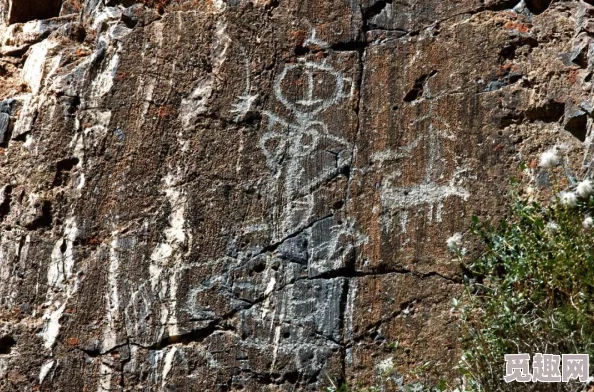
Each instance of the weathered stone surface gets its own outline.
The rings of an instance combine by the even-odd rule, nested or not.
[[[4,390],[151,390],[202,391],[317,390],[344,381],[374,386],[381,381],[378,364],[393,364],[392,380],[402,386],[418,383],[428,387],[443,379],[454,387],[459,353],[455,315],[450,312],[450,301],[462,290],[460,267],[446,250],[446,238],[466,228],[473,214],[493,219],[502,213],[506,186],[518,163],[557,143],[564,143],[568,154],[583,153],[585,162],[591,161],[593,44],[590,20],[594,7],[582,2],[474,1],[287,1],[89,1],[63,3],[61,17],[2,26],[0,53],[0,117],[8,126],[0,126],[0,376]],[[8,3],[0,1],[5,21]]]
[[[62,0],[7,0],[7,3],[4,7],[8,9],[8,23],[22,23],[37,19],[46,19],[59,16],[62,3]]]
[[[9,124],[10,118],[9,114],[0,112],[0,144],[4,144],[7,138],[8,130],[9,132]]]

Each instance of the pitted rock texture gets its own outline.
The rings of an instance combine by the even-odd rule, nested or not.
[[[461,268],[446,249],[446,238],[467,228],[471,216],[501,217],[506,185],[520,163],[553,144],[564,142],[570,154],[584,154],[585,163],[591,160],[594,6],[582,1],[442,0],[409,1],[336,0],[328,1],[277,0],[143,1],[70,0],[35,11],[26,0],[1,0],[0,79],[0,389],[8,391],[154,391],[318,391],[336,384],[376,386],[391,378],[388,389],[429,388],[444,379],[454,389],[459,351],[458,332],[450,301],[462,291]]]

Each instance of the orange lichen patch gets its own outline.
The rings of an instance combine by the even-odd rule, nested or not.
[[[576,69],[571,69],[568,74],[567,77],[568,82],[572,84],[575,84],[577,81],[578,74],[578,70]]]
[[[87,243],[91,245],[98,245],[102,242],[101,241],[99,238],[91,237],[87,239]]]
[[[515,30],[521,33],[527,33],[529,32],[531,27],[529,25],[519,22],[515,22],[509,21],[503,26],[505,30],[506,29],[511,30]]]
[[[159,118],[164,118],[169,117],[176,114],[177,110],[170,105],[163,105],[165,106],[160,106],[157,111],[157,114]]]
[[[563,177],[564,178],[561,178],[559,182],[562,187],[564,187],[568,186],[568,182],[567,178]]]
[[[83,7],[81,1],[79,0],[72,0],[71,3],[72,6],[75,11],[81,11]]]
[[[509,63],[507,63],[502,65],[501,65],[498,71],[497,72],[497,76],[500,77],[509,73],[513,65]]]
[[[507,63],[502,65],[501,65],[497,73],[498,76],[502,76],[507,74],[510,72],[515,72],[519,70],[519,66],[517,64]]]
[[[141,2],[148,7],[150,7],[156,9],[159,13],[163,13],[171,1],[169,0],[142,0]]]
[[[78,346],[80,342],[80,340],[78,338],[74,337],[68,337],[66,340],[66,344],[70,346]]]
[[[290,34],[291,39],[294,43],[295,46],[302,46],[304,43],[306,39],[307,35],[307,31],[303,30],[292,30]]]
[[[80,57],[87,56],[91,54],[91,53],[88,49],[84,48],[78,48],[74,51],[74,55]]]
[[[496,13],[493,17],[494,22],[495,21],[497,26],[501,26],[507,30],[513,30],[517,31],[521,33],[528,33],[532,27],[530,23],[526,21],[525,16],[521,15],[514,12],[506,11]]]
[[[16,95],[22,92],[20,70],[17,66],[9,61],[0,61],[0,99],[2,99]]]

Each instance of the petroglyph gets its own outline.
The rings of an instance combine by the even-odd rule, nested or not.
[[[430,85],[431,77],[424,82],[423,92],[423,99],[412,104],[428,103],[427,114],[416,118],[411,123],[411,127],[416,126],[426,127],[426,131],[409,144],[394,150],[389,150],[378,152],[372,155],[372,163],[378,167],[382,167],[385,162],[407,160],[418,154],[414,151],[425,150],[425,174],[422,182],[409,186],[396,186],[392,184],[401,177],[402,173],[398,168],[382,180],[380,192],[382,206],[387,215],[381,219],[384,230],[388,232],[393,224],[391,219],[395,214],[399,216],[399,224],[402,233],[406,233],[409,215],[410,211],[424,206],[427,222],[442,222],[444,202],[447,198],[455,197],[466,201],[470,195],[468,191],[462,184],[464,179],[460,175],[468,170],[455,163],[456,169],[449,179],[445,179],[445,161],[456,157],[446,156],[445,150],[446,142],[452,142],[456,141],[455,133],[451,131],[451,127],[436,109],[439,102],[446,95],[432,95]]]
[[[252,87],[251,80],[251,72],[249,60],[249,57],[242,46],[240,49],[243,55],[245,63],[244,65],[245,73],[245,88],[243,93],[238,97],[236,102],[232,104],[232,108],[229,112],[234,115],[234,121],[238,122],[246,118],[246,117],[252,110],[254,104],[258,98],[258,94],[251,94]]]
[[[318,38],[317,37],[317,32],[315,28],[311,28],[310,34],[306,40],[305,40],[303,45],[306,46],[317,46],[323,49],[325,49],[329,47],[328,43]]]
[[[333,222],[332,217],[318,223],[308,230],[308,243],[311,247],[308,251],[310,257],[308,265],[308,276],[315,277],[327,272],[337,270],[344,268],[352,262],[350,258],[354,257],[353,251],[360,246],[367,243],[369,239],[355,228],[355,221],[351,219],[337,224]]]
[[[471,214],[499,218],[508,172],[557,138],[577,105],[570,128],[582,135],[591,125],[592,38],[588,38],[588,2],[554,2],[541,16],[506,12],[508,0],[440,2],[219,0],[214,1],[80,1],[63,1],[61,17],[8,25],[1,37],[3,100],[0,104],[0,227],[0,289],[3,319],[0,381],[6,390],[129,390],[324,390],[334,384],[377,384],[377,364],[389,358],[393,342],[400,343],[392,362],[404,380],[455,385],[456,337],[449,301],[459,294],[459,266],[445,253],[445,239],[454,231],[463,231]],[[421,380],[413,366],[431,362]],[[594,132],[585,135],[590,146],[589,164],[594,154]]]
[[[341,100],[352,96],[354,89],[351,79],[343,76],[343,74],[324,62],[320,63],[308,61],[301,59],[298,63],[285,66],[276,80],[274,86],[275,97],[288,109],[295,115],[297,122],[302,128],[310,122],[316,115],[332,106],[338,104]],[[288,79],[293,81],[296,76],[300,76],[305,77],[306,81],[301,99],[293,99],[289,98],[293,93],[288,91],[284,84]],[[324,89],[326,82],[330,82],[331,89],[324,91]],[[348,91],[343,90],[347,87]]]
[[[286,65],[277,77],[274,86],[275,96],[292,115],[294,120],[287,119],[267,110],[263,113],[268,119],[267,131],[260,140],[260,145],[272,174],[269,185],[271,198],[277,201],[273,216],[280,217],[279,228],[274,240],[279,240],[304,227],[311,218],[314,204],[312,192],[327,180],[335,177],[348,168],[352,159],[352,144],[342,137],[332,133],[326,124],[317,118],[319,114],[353,95],[353,81],[326,63],[318,63],[300,59],[299,63]],[[300,97],[294,97],[295,91],[288,89],[290,81],[301,80]]]
[[[442,221],[442,212],[444,200],[450,197],[458,197],[466,201],[470,195],[468,191],[461,186],[455,185],[462,170],[453,175],[448,185],[442,185],[431,182],[427,183],[422,183],[409,187],[399,187],[395,188],[385,184],[381,184],[384,188],[381,198],[383,206],[395,209],[408,209],[419,206],[428,206],[427,218],[430,223],[434,217],[438,223]],[[433,215],[435,206],[436,206],[435,217]],[[405,227],[404,222],[401,226]]]
[[[190,291],[186,302],[187,304],[187,312],[190,314],[192,321],[207,321],[216,319],[216,313],[212,310],[208,308],[199,305],[199,299],[201,294],[206,292],[211,289],[212,289],[212,285],[207,285],[203,283],[197,283]]]
[[[218,77],[224,64],[227,59],[229,49],[232,43],[231,39],[227,31],[227,24],[222,21],[218,21],[213,36],[211,57],[212,65],[212,69],[209,74],[198,79],[192,93],[182,100],[179,111],[179,116],[183,130],[193,130],[198,119],[205,114],[209,112],[212,97],[221,83]]]
[[[268,125],[258,142],[270,172],[266,192],[268,210],[264,221],[251,222],[238,230],[238,237],[230,239],[226,255],[201,263],[183,265],[177,276],[195,276],[198,280],[178,293],[184,298],[177,316],[188,318],[194,327],[208,325],[238,311],[243,319],[250,314],[265,327],[273,355],[272,370],[281,356],[295,355],[281,330],[289,323],[294,327],[312,329],[327,341],[339,341],[342,331],[339,314],[341,301],[347,287],[345,279],[302,279],[319,277],[329,272],[343,269],[354,264],[357,248],[368,242],[368,238],[358,231],[356,220],[331,214],[325,217],[316,216],[319,201],[318,190],[329,181],[342,175],[347,178],[353,158],[354,144],[328,125],[322,114],[353,96],[353,81],[336,70],[329,60],[321,62],[299,59],[297,63],[284,65],[274,82],[274,96],[283,109],[262,111]],[[240,121],[253,110],[257,94],[253,91],[249,60],[245,60],[246,88],[229,110],[235,121]],[[152,260],[154,282],[162,281],[165,273],[157,259],[168,259],[172,257],[164,243],[154,249]],[[254,233],[269,234],[267,241],[260,249],[238,249],[242,237]],[[143,313],[149,311],[151,301],[138,291],[127,313]],[[173,298],[160,296],[158,288],[146,284],[145,291],[155,292],[155,300],[172,302]],[[307,44],[326,46],[312,31]],[[216,276],[204,278],[204,268],[217,270]],[[210,299],[213,292],[219,292],[220,303],[214,304]],[[309,337],[301,344],[315,346],[313,338]],[[303,298],[304,290],[312,293]],[[296,80],[301,84],[295,91]],[[132,314],[135,319],[143,315]]]
[[[352,143],[328,124],[322,114],[354,96],[353,80],[334,68],[329,58],[319,62],[301,58],[296,63],[286,64],[280,71],[273,84],[274,97],[284,108],[262,111],[268,126],[258,142],[270,173],[267,185],[268,222],[246,226],[242,231],[243,235],[262,230],[270,235],[271,249],[255,256],[242,252],[235,253],[234,260],[224,261],[232,268],[222,278],[233,291],[232,310],[238,306],[247,307],[244,314],[252,314],[267,332],[268,343],[272,352],[272,360],[269,370],[275,370],[281,357],[292,356],[297,363],[301,361],[299,354],[294,353],[292,340],[287,338],[283,332],[287,328],[312,330],[330,344],[341,339],[340,305],[347,286],[345,279],[315,279],[329,272],[354,266],[357,248],[368,242],[368,238],[358,231],[356,220],[339,217],[340,211],[325,217],[316,216],[320,201],[318,191],[332,179],[344,176],[347,180],[355,149]],[[214,318],[214,312],[199,299],[214,285],[208,281],[195,285],[189,293],[187,309],[196,320]],[[236,122],[245,117],[256,97],[251,90],[249,70],[246,65],[246,89],[231,110]],[[316,37],[313,29],[303,44],[326,48],[327,44]],[[311,336],[300,341],[300,347],[317,346]],[[257,266],[261,272],[256,278],[251,271]]]

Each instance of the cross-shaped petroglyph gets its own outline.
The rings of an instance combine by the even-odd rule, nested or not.
[[[313,210],[313,201],[312,192],[329,179],[335,177],[351,164],[352,152],[352,144],[342,137],[334,134],[329,130],[327,124],[320,120],[318,115],[352,95],[352,81],[326,63],[320,63],[300,59],[298,63],[286,65],[275,80],[274,89],[275,96],[289,112],[292,118],[289,119],[270,111],[262,112],[268,119],[267,131],[259,142],[274,180],[270,182],[272,196],[281,201],[277,217],[281,217],[279,237],[283,237],[303,227],[310,218]],[[302,85],[295,87],[295,79]]]
[[[268,196],[272,206],[275,232],[271,234],[274,241],[280,241],[304,230],[303,235],[311,237],[322,222],[308,228],[315,219],[316,190],[328,181],[348,171],[353,158],[353,146],[350,141],[335,133],[324,120],[323,113],[352,97],[354,93],[353,81],[331,65],[329,60],[315,61],[300,57],[295,63],[285,65],[274,81],[273,89],[275,98],[286,110],[262,111],[267,120],[267,128],[259,143],[271,173],[268,189]],[[343,267],[348,253],[366,241],[366,237],[354,229],[354,222],[346,220],[336,224],[332,223],[321,239],[309,241],[309,273],[314,274]],[[317,37],[313,28],[303,45],[314,45],[319,48],[328,48],[328,44]]]

